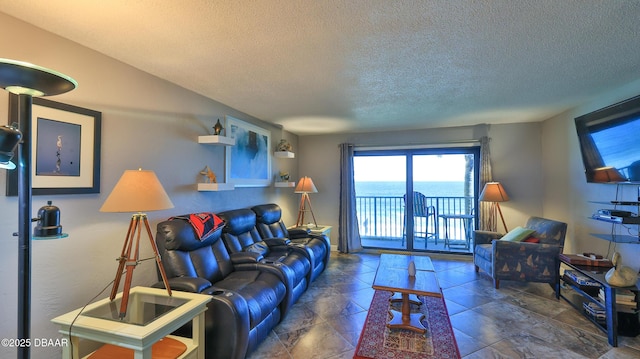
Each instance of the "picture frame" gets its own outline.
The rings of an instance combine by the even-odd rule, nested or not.
[[[237,187],[268,187],[271,183],[271,136],[269,131],[230,116],[225,116],[226,124],[226,136],[235,139],[235,145],[226,148],[225,167],[225,179],[227,183],[233,184]]]
[[[32,109],[32,131],[31,140],[32,162],[31,170],[32,182],[32,195],[86,194],[100,192],[101,125],[101,112],[44,99],[40,98],[33,98]],[[6,196],[18,196],[18,186],[17,171],[7,171],[7,177]],[[10,121],[17,122],[18,95],[9,95],[9,105]]]

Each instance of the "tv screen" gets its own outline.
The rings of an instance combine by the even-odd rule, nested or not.
[[[640,96],[635,97],[576,118],[575,123],[580,145],[580,149],[585,170],[587,182],[600,183],[640,183]]]

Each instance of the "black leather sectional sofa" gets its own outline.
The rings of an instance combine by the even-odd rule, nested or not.
[[[216,215],[224,221],[224,225],[201,237],[184,215],[158,223],[156,241],[169,282],[172,289],[211,295],[212,299],[205,314],[205,346],[206,358],[242,359],[257,347],[268,335],[272,328],[278,324],[304,292],[310,283],[318,277],[327,266],[330,255],[330,242],[327,236],[310,234],[302,230],[287,230],[281,219],[281,208],[275,204],[266,204],[247,209],[240,209],[221,212]],[[191,328],[185,327],[180,334],[188,334]],[[163,286],[161,280],[156,286]]]

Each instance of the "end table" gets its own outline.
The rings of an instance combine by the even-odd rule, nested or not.
[[[59,332],[72,344],[63,348],[63,359],[80,358],[79,351],[80,338],[114,345],[134,350],[134,359],[151,358],[151,349],[153,344],[168,336],[185,344],[187,349],[179,358],[193,358],[204,359],[204,314],[211,297],[206,295],[175,291],[169,296],[165,290],[145,287],[134,287],[130,292],[128,313],[123,319],[119,319],[119,302],[122,297],[122,293],[118,294],[113,302],[106,298],[89,305],[78,315],[80,308],[51,320],[60,326]],[[168,335],[190,321],[192,322],[193,332],[192,338],[185,338]]]

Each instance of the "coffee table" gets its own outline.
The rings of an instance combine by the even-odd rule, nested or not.
[[[383,254],[380,261],[372,287],[377,290],[383,290],[401,294],[401,313],[391,309],[392,318],[386,326],[391,329],[405,329],[424,334],[427,330],[421,322],[424,315],[420,313],[411,313],[410,307],[411,303],[409,296],[410,294],[437,297],[442,297],[442,292],[435,274],[434,270],[425,270],[424,268],[433,268],[430,259],[427,257],[396,255],[392,254]],[[412,257],[416,266],[416,276],[409,276],[407,267]],[[415,258],[425,258],[429,261],[422,259],[415,262]],[[406,262],[406,267],[403,268],[399,265]]]

